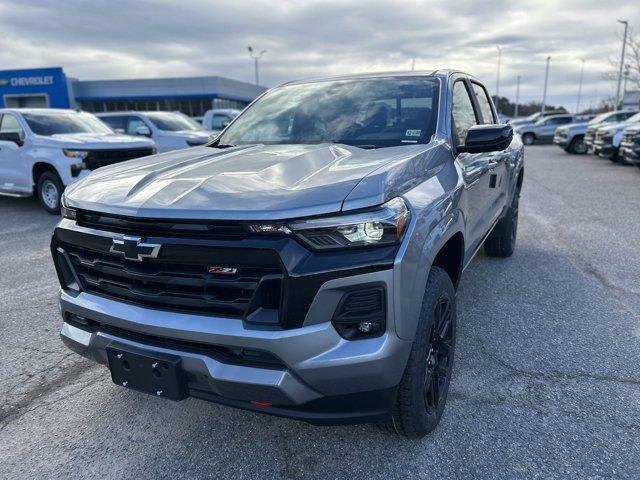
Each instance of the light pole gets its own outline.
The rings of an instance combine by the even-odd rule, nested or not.
[[[543,94],[541,113],[544,114],[545,112],[546,103],[547,91],[548,81],[549,69],[551,55],[546,58],[546,67]]]
[[[251,46],[247,46],[251,58],[254,60],[255,78],[255,82],[256,86],[259,86],[259,82],[258,63],[259,59],[262,58],[263,54],[266,53],[266,50],[262,50],[259,54],[254,54],[253,48]]]
[[[580,112],[579,106],[580,108],[581,94],[582,88],[583,78],[585,59],[581,59],[581,63],[582,62],[580,75],[578,93],[576,107],[576,114]]]
[[[495,91],[497,107],[497,108],[499,114],[499,107],[500,103],[499,98],[500,76],[501,60],[501,56],[502,48],[504,47],[497,45],[498,55],[497,73],[496,82],[496,89]]]
[[[618,22],[625,25],[623,39],[622,50],[618,78],[616,96],[616,100],[615,109],[619,108],[620,98],[620,91],[624,61],[627,35],[628,27],[628,21],[624,20],[618,20]]]
[[[514,114],[514,118],[518,117],[519,97],[520,85],[521,77],[519,74],[517,77],[516,89],[515,108]]]
[[[624,77],[624,81],[622,93],[622,100],[624,103],[624,98],[627,90],[627,86],[628,78],[630,74],[630,67],[627,63],[627,65],[625,65]]]

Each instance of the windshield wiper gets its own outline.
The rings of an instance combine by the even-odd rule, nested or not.
[[[210,147],[223,149],[225,148],[229,148],[237,146],[238,145],[228,144],[218,144],[214,145],[210,145],[212,146]]]

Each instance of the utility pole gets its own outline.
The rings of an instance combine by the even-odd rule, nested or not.
[[[412,58],[411,71],[414,71],[415,69],[415,59],[416,61],[415,57]]]
[[[581,64],[582,62],[581,69],[579,83],[578,93],[576,107],[576,113],[577,115],[580,111],[580,105],[582,88],[584,71],[585,59],[581,59]]]
[[[496,88],[495,92],[497,108],[498,113],[500,113],[500,109],[499,106],[500,104],[499,97],[500,77],[501,59],[502,46],[498,45],[497,47],[498,53],[497,73],[496,82]]]
[[[259,54],[254,54],[253,48],[251,46],[247,46],[250,56],[254,61],[255,78],[255,82],[256,86],[259,86],[259,81],[258,62],[261,57],[266,53],[266,50],[262,50]]]
[[[551,55],[546,58],[546,67],[543,94],[541,113],[544,114],[545,112],[546,103],[547,91],[548,81],[549,69]]]
[[[518,116],[519,101],[519,97],[520,85],[521,77],[519,74],[517,77],[516,89],[515,106],[514,117],[517,118]]]
[[[622,76],[625,54],[625,50],[627,38],[628,25],[628,21],[624,20],[618,20],[618,22],[625,25],[623,39],[622,50],[618,78],[616,96],[616,103],[614,109],[618,109],[620,101],[620,91]]]

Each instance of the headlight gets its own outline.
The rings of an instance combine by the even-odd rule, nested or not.
[[[315,250],[326,250],[359,247],[385,246],[400,243],[405,233],[410,217],[410,213],[404,201],[398,197],[374,209],[357,213],[328,217],[321,217],[296,221],[285,224],[258,224],[250,225],[250,230],[255,233],[278,233],[293,234],[309,247]]]
[[[63,195],[61,199],[61,213],[64,219],[65,218],[73,220],[76,220],[76,210],[68,206],[66,201],[66,197]]]
[[[84,159],[88,156],[89,152],[87,151],[81,150],[63,149],[63,154],[67,157],[80,160]]]

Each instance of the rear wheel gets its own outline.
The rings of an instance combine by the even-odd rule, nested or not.
[[[484,245],[485,253],[489,256],[503,258],[509,257],[514,253],[517,234],[520,189],[516,189],[512,201],[505,214],[498,222],[491,233],[485,241]]]
[[[587,146],[584,142],[584,136],[576,136],[570,143],[568,151],[574,154],[586,154],[588,150]]]
[[[40,202],[44,209],[51,214],[59,214],[61,197],[64,189],[62,182],[56,172],[49,170],[42,173],[38,179],[37,186],[37,195]]]
[[[522,135],[522,140],[524,145],[531,145],[534,143],[535,139],[535,138],[534,134],[530,133],[526,133]]]
[[[432,267],[430,272],[420,314],[417,330],[407,365],[398,389],[391,416],[381,427],[390,432],[412,438],[422,437],[434,430],[439,423],[445,407],[452,372],[456,334],[456,306],[455,291],[450,276],[440,267]]]

